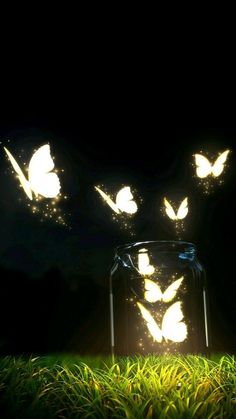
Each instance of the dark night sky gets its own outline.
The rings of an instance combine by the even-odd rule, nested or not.
[[[106,281],[116,245],[136,240],[174,239],[173,231],[169,224],[162,219],[159,209],[161,199],[167,191],[177,190],[180,195],[189,195],[192,205],[192,215],[183,239],[194,242],[198,246],[199,257],[206,269],[210,288],[215,348],[221,350],[224,342],[227,350],[233,350],[236,346],[235,312],[234,297],[236,291],[234,251],[235,224],[236,140],[235,106],[230,106],[221,90],[199,89],[198,84],[192,83],[190,88],[174,81],[164,88],[162,93],[149,81],[140,85],[136,78],[124,81],[103,78],[84,85],[82,89],[67,85],[62,87],[55,83],[53,89],[47,92],[38,86],[26,93],[23,85],[13,97],[10,93],[2,108],[0,120],[0,140],[17,156],[22,147],[25,151],[26,161],[30,159],[33,150],[46,142],[50,143],[57,166],[66,170],[61,176],[62,189],[68,196],[68,200],[61,203],[61,208],[68,216],[69,228],[58,226],[52,222],[40,223],[38,217],[31,214],[27,207],[26,200],[15,179],[7,171],[9,164],[2,150],[0,157],[1,184],[1,225],[0,264],[2,269],[1,286],[4,298],[2,313],[9,320],[2,333],[2,351],[40,351],[55,350],[102,351],[106,349],[108,311],[104,302],[107,296]],[[104,206],[92,188],[96,183],[120,185],[124,183],[133,185],[144,200],[139,212],[134,221],[136,235],[134,239],[112,222],[109,208]],[[224,185],[216,189],[212,195],[204,197],[192,177],[193,169],[190,164],[192,154],[201,150],[210,150],[214,154],[227,148],[232,149]],[[32,315],[36,317],[37,331],[33,337],[29,338],[29,319]],[[94,333],[95,338],[88,338],[88,327],[94,328],[94,320],[100,312],[100,325]],[[20,319],[17,327],[11,317]]]

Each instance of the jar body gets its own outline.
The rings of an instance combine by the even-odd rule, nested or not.
[[[205,275],[202,267],[197,259],[195,246],[190,243],[174,241],[170,242],[160,241],[158,242],[147,242],[135,243],[117,248],[114,265],[111,272],[110,285],[111,340],[112,350],[116,355],[126,355],[155,353],[159,354],[176,353],[206,353],[209,347],[209,335],[208,310]]]

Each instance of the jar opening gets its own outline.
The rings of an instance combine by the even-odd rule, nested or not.
[[[183,255],[183,260],[185,254],[194,256],[196,252],[196,247],[193,243],[181,241],[145,241],[141,242],[136,242],[123,245],[116,247],[116,257],[123,257],[121,256],[128,253],[130,254],[139,252],[141,249],[145,249],[147,252],[151,251],[155,251],[165,253],[178,253]]]

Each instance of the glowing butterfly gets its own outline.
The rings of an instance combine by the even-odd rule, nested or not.
[[[149,261],[149,257],[146,249],[141,249],[139,250],[138,259],[138,269],[141,275],[146,275],[148,276],[153,274],[155,269],[154,266],[150,265]]]
[[[185,323],[181,321],[184,316],[181,307],[181,302],[177,302],[170,306],[165,313],[163,317],[161,330],[154,319],[150,313],[142,304],[138,302],[137,304],[141,312],[143,319],[146,321],[148,329],[154,340],[161,343],[163,338],[166,340],[170,340],[174,342],[182,342],[186,339],[187,335],[187,327]]]
[[[170,219],[176,221],[184,219],[188,213],[188,199],[187,197],[182,201],[176,214],[172,206],[166,198],[164,198],[164,202],[166,214],[168,215]]]
[[[118,214],[125,212],[129,214],[134,214],[137,210],[137,205],[135,201],[133,200],[133,196],[128,186],[123,188],[117,193],[116,198],[116,202],[114,203],[110,196],[103,192],[100,188],[95,186],[96,191],[100,194],[105,201],[111,208],[112,210]]]
[[[228,154],[230,150],[226,150],[217,158],[213,165],[212,165],[206,157],[200,154],[196,154],[194,155],[197,168],[196,169],[196,173],[199,178],[204,178],[210,175],[214,177],[218,177],[222,172],[224,168],[224,164],[226,161]]]
[[[158,284],[148,279],[145,279],[145,291],[146,289],[144,296],[147,301],[152,303],[163,300],[165,302],[170,302],[176,295],[177,291],[179,288],[184,278],[182,275],[182,277],[175,281],[168,287],[164,293],[163,294]]]
[[[56,173],[51,172],[54,167],[54,163],[50,154],[50,148],[48,144],[40,147],[33,155],[29,163],[28,172],[28,181],[26,178],[20,167],[8,149],[4,147],[4,149],[15,171],[26,194],[31,201],[33,198],[33,192],[36,196],[41,195],[47,198],[52,198],[57,196],[60,190],[60,182],[58,177]]]

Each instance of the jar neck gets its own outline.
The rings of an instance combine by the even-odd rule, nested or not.
[[[141,261],[146,265],[150,263],[155,265],[159,264],[162,266],[179,263],[176,261],[182,262],[186,265],[187,264],[196,262],[196,248],[194,244],[188,242],[178,241],[146,241],[144,242],[136,242],[117,247],[115,257],[114,264],[112,270],[113,274],[118,267],[121,266],[126,269],[139,272],[140,274],[140,268],[139,263],[143,263]]]
[[[149,252],[168,253],[173,254],[178,253],[180,258],[185,259],[191,259],[193,260],[196,255],[196,246],[190,242],[178,241],[145,241],[143,242],[136,242],[120,246],[116,248],[116,252],[115,257],[122,259],[123,256],[128,254],[133,255],[139,253],[140,251],[145,252]]]

